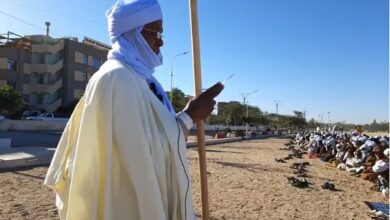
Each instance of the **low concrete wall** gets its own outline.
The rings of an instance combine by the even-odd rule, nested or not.
[[[28,147],[48,147],[55,148],[58,144],[59,141],[62,134],[62,131],[0,131],[0,139],[8,139],[12,140],[11,143],[11,148]]]
[[[205,140],[205,145],[221,144],[226,143],[235,142],[243,140],[261,139],[265,138],[274,137],[280,136],[278,135],[270,134],[267,134],[263,135],[259,135],[256,137],[239,137],[229,138],[215,139]],[[188,141],[186,146],[189,148],[195,147],[197,146],[197,142],[195,141]]]
[[[7,119],[0,122],[0,131],[60,131],[64,130],[65,127],[67,123],[67,121],[43,121],[21,120],[11,120]]]
[[[0,150],[3,149],[9,149],[11,146],[11,138],[0,138]]]
[[[239,141],[243,140],[242,137],[233,137],[235,138],[230,138],[216,139],[206,140],[205,143],[207,145],[219,144],[232,142]],[[187,142],[187,148],[195,147],[197,146],[197,142],[195,141],[190,141],[192,142]]]
[[[217,131],[215,130],[223,131],[227,129],[230,129],[232,131],[243,130],[241,131],[245,130],[246,127],[244,125],[242,126],[233,126],[215,125],[205,125],[205,130],[208,131],[208,130]],[[248,131],[255,131],[257,130],[256,127],[252,127],[248,126]],[[191,130],[194,131],[196,131],[196,123]],[[261,130],[262,130],[266,128],[262,126],[259,126],[258,129]]]

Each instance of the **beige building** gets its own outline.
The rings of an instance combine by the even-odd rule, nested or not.
[[[54,38],[44,35],[19,36],[13,33],[9,32],[0,36],[0,86],[7,84],[12,86],[22,93],[24,99],[29,105],[29,109],[39,109],[49,112],[53,112],[62,107],[67,107],[73,104],[82,96],[88,81],[92,74],[97,71],[100,66],[106,59],[110,46],[87,37],[80,43],[77,38]]]

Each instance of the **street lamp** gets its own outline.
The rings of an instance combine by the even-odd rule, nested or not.
[[[278,111],[279,103],[282,101],[278,100],[274,100],[274,102],[276,105],[276,118],[278,121]]]
[[[170,91],[170,101],[172,104],[172,100],[173,94],[172,95],[173,89],[173,70],[175,58],[179,56],[184,55],[190,52],[191,51],[187,51],[182,53],[181,53],[174,56],[172,60],[171,67],[171,76],[170,74],[171,78]]]
[[[246,105],[246,118],[247,118],[246,122],[245,135],[248,131],[248,105],[246,101],[246,100],[248,96],[257,92],[258,92],[258,90],[254,90],[254,91],[247,93],[240,93],[240,94],[243,98],[244,105]]]

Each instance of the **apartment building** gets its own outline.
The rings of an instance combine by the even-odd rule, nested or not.
[[[94,72],[96,72],[101,65],[106,59],[110,46],[90,38],[86,37],[80,42],[75,37],[63,38],[55,38],[45,35],[36,35],[20,36],[9,32],[0,36],[0,86],[7,84],[12,86],[17,90],[21,92],[24,100],[28,103],[30,109],[39,109],[49,112],[53,112],[62,107],[67,107],[73,104],[83,95],[87,82]]]

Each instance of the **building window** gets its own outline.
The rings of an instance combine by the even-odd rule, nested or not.
[[[36,93],[31,93],[30,96],[30,105],[37,105],[38,103],[38,94]]]
[[[39,74],[37,72],[33,72],[32,74],[31,72],[30,79],[30,83],[33,84],[37,84],[39,81]]]
[[[88,64],[88,55],[86,54],[84,54],[83,60],[83,64],[89,65]]]
[[[8,70],[12,70],[17,71],[17,67],[16,63],[18,62],[9,59],[7,62],[7,68]]]
[[[37,104],[40,105],[45,104],[43,103],[44,99],[44,94],[38,94],[37,100]]]
[[[101,64],[101,60],[99,58],[95,57],[93,57],[93,61],[92,66],[97,69],[99,68]]]
[[[45,54],[44,53],[40,53],[39,56],[39,62],[37,63],[41,64],[45,64],[46,59],[45,58]]]
[[[38,64],[39,62],[39,53],[32,53],[31,60],[31,64]]]
[[[44,74],[39,74],[38,77],[38,84],[44,84]]]
[[[85,82],[89,81],[88,80],[88,76],[87,72],[82,72],[82,75]]]
[[[52,82],[50,82],[51,80],[50,81],[51,75],[51,73],[42,73],[43,77],[43,84],[48,84]]]
[[[53,74],[52,73],[52,78],[53,82],[55,82],[60,79],[62,74],[60,73],[62,73],[62,69],[58,71]]]
[[[64,59],[64,50],[62,49],[59,51],[58,58],[59,61]]]

